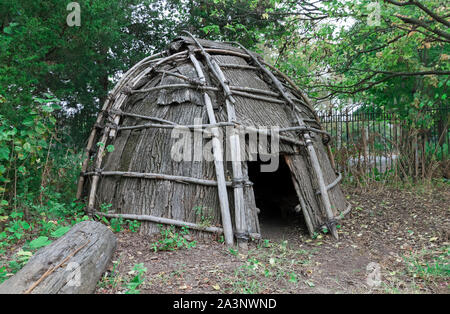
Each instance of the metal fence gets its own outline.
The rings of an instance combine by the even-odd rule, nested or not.
[[[450,134],[448,125],[450,110],[450,106],[441,108],[421,110],[411,114],[408,119],[400,119],[398,114],[360,109],[352,112],[348,110],[320,112],[319,117],[324,128],[332,135],[332,147],[336,161],[336,165],[340,171],[346,172],[350,169],[355,168],[366,171],[376,169],[380,174],[393,169],[398,160],[409,156],[413,175],[417,175],[421,172],[425,173],[426,164],[432,160],[437,161],[445,161],[449,159]]]

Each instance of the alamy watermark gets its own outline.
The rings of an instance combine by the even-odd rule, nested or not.
[[[171,136],[175,141],[171,148],[171,159],[177,162],[185,161],[189,162],[194,161],[214,161],[214,160],[230,162],[255,161],[259,159],[261,162],[261,172],[273,172],[278,170],[280,149],[279,140],[279,127],[245,127],[232,125],[223,127],[207,126],[202,125],[202,119],[195,117],[193,126],[177,126],[171,131]],[[217,150],[221,150],[226,149],[222,154],[218,154]]]
[[[77,26],[77,27],[81,26],[81,11],[80,4],[77,2],[69,2],[66,8],[67,11],[72,11],[67,15],[66,22],[69,27]]]
[[[366,267],[366,272],[367,270],[368,274],[366,278],[366,284],[371,288],[380,286],[382,281],[381,278],[381,268],[379,264],[374,262],[370,262]]]
[[[381,24],[381,4],[377,1],[375,1],[368,4],[367,7],[368,12],[367,23],[368,26],[380,26]]]

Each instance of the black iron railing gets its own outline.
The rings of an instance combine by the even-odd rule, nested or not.
[[[319,117],[324,128],[331,134],[333,151],[336,159],[336,164],[339,170],[346,172],[353,167],[364,170],[371,169],[381,173],[393,169],[398,160],[403,158],[403,163],[411,163],[411,174],[418,175],[425,172],[426,164],[432,161],[447,161],[449,157],[450,135],[449,125],[450,115],[450,106],[438,108],[417,110],[411,113],[407,118],[403,118],[398,114],[372,110],[362,109],[351,111],[347,109],[336,111],[319,112]]]

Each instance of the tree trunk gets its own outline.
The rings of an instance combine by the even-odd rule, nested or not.
[[[86,221],[76,225],[65,235],[48,246],[39,250],[17,274],[0,285],[0,294],[18,294],[22,293],[45,294],[79,294],[92,293],[105,270],[116,248],[116,239],[113,233],[104,225],[98,222]]]

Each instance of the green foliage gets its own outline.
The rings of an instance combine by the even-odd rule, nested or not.
[[[55,119],[52,115],[53,110],[59,108],[56,99],[51,98],[49,94],[47,99],[35,98],[33,108],[21,108],[17,110],[16,114],[24,118],[19,121],[10,121],[0,114],[0,185],[0,200],[3,208],[8,205],[12,204],[13,198],[22,193],[28,193],[29,190],[39,192],[41,184],[41,177],[44,171],[47,171],[47,156],[50,149],[49,145],[54,134],[55,130]]]
[[[10,272],[9,274],[11,275],[16,273],[28,262],[31,257],[33,253],[29,251],[20,250],[15,256],[14,260],[9,261],[8,266]],[[6,271],[6,266],[5,268],[5,273]],[[4,278],[6,279],[6,275]]]
[[[41,236],[37,238],[29,243],[29,248],[32,249],[38,249],[45,246],[49,245],[52,241],[47,238],[49,237]]]
[[[119,218],[112,218],[110,221],[110,225],[113,231],[115,232],[119,232],[123,230],[123,226],[125,225],[125,222],[123,218],[121,217]]]
[[[126,284],[127,292],[126,290],[125,294],[139,294],[140,292],[137,288],[144,283],[145,278],[145,274],[147,270],[147,269],[142,262],[141,264],[135,264],[132,269],[129,273],[130,275],[134,275],[130,281]]]
[[[120,232],[124,230],[126,230],[124,226],[128,226],[128,230],[131,232],[136,232],[138,231],[141,224],[139,221],[135,220],[124,219],[123,217],[116,218],[112,218],[109,220],[104,216],[99,215],[95,215],[97,219],[103,222],[104,224],[109,225],[114,232]],[[100,211],[106,213],[107,213],[112,206],[112,204],[101,204],[100,207]]]
[[[70,227],[68,226],[64,226],[59,228],[58,229],[51,233],[51,236],[55,238],[58,238],[62,236],[70,230]]]
[[[122,281],[123,280],[118,271],[118,268],[120,264],[120,260],[116,261],[113,261],[113,267],[110,273],[106,272],[98,284],[98,287],[103,288],[107,288],[116,289]]]
[[[1,268],[0,266],[0,284],[7,279],[8,272],[7,271],[6,266],[2,266]]]
[[[128,229],[132,232],[133,232],[133,233],[138,231],[141,224],[139,221],[135,220],[126,220],[126,221],[128,225]]]
[[[100,211],[104,213],[107,213],[112,206],[112,204],[106,204],[102,203],[100,206]]]
[[[199,225],[206,227],[211,226],[213,221],[213,218],[212,213],[213,213],[212,209],[204,207],[205,206],[197,206],[193,208],[193,209],[196,215],[200,218],[200,222]]]
[[[58,116],[72,135],[66,139],[70,144],[79,146],[87,136],[95,117],[111,86],[111,79],[116,80],[118,75],[129,68],[148,54],[164,48],[168,40],[177,35],[178,31],[173,30],[179,26],[175,19],[179,14],[167,1],[143,0],[102,0],[94,1],[80,0],[81,16],[81,27],[70,27],[66,24],[67,10],[67,3],[59,0],[50,0],[43,3],[25,1],[3,0],[0,5],[0,18],[2,22],[0,32],[0,94],[8,100],[0,109],[0,114],[11,120],[20,121],[24,116],[15,113],[19,105],[29,109],[33,96],[40,96],[50,90],[52,94],[64,101],[65,110],[58,111]]]
[[[160,229],[161,229],[160,233],[162,238],[156,242],[152,244],[151,248],[156,252],[161,251],[174,251],[183,248],[189,249],[196,246],[196,241],[190,241],[185,238],[188,238],[189,232],[187,227],[181,227],[181,231],[176,231],[175,227],[171,226],[164,229],[162,225],[160,225]]]
[[[425,252],[406,258],[405,259],[409,272],[413,274],[413,277],[418,277],[426,280],[438,277],[450,278],[450,265],[449,261],[450,255],[450,247],[442,247],[439,251],[435,252]]]

